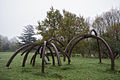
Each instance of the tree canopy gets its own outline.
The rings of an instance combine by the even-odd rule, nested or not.
[[[43,21],[39,21],[38,24],[38,28],[37,26],[38,32],[38,33],[42,35],[43,38],[42,41],[47,40],[51,38],[56,38],[60,40],[65,44],[66,44],[75,36],[79,34],[83,34],[88,33],[89,29],[89,22],[82,16],[77,16],[76,14],[69,12],[65,10],[61,11],[64,13],[60,13],[60,11],[56,9],[54,9],[53,7],[49,9],[51,10],[47,12],[47,16],[46,17]]]

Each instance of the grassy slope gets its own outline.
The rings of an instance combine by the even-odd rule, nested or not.
[[[120,80],[120,60],[117,60],[115,61],[116,65],[116,69],[115,71],[111,71],[110,68],[110,60],[105,59],[101,60],[104,62],[102,64],[98,64],[98,59],[87,58],[73,57],[71,58],[72,62],[71,65],[67,65],[67,62],[62,62],[62,66],[58,67],[56,63],[56,66],[52,66],[51,64],[47,65],[46,64],[45,71],[47,73],[42,74],[41,71],[41,62],[39,60],[39,56],[37,56],[37,59],[35,67],[33,67],[29,64],[31,56],[31,54],[28,58],[25,68],[21,68],[23,56],[22,57],[19,55],[16,56],[11,65],[11,69],[6,68],[5,65],[10,57],[13,53],[9,52],[0,52],[0,80]]]

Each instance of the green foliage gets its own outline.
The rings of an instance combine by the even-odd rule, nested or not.
[[[103,63],[101,64],[98,63],[99,60],[95,58],[87,58],[75,57],[71,57],[71,65],[67,65],[67,62],[64,62],[62,61],[63,65],[58,67],[56,63],[56,66],[52,66],[52,64],[45,65],[45,72],[47,73],[41,73],[41,59],[37,55],[36,64],[33,68],[29,63],[29,62],[31,58],[32,54],[28,56],[27,60],[26,65],[23,69],[22,67],[22,63],[21,63],[23,58],[19,53],[13,61],[9,69],[5,67],[5,65],[10,57],[11,55],[12,57],[13,52],[1,52],[0,55],[0,80],[120,80],[120,63],[119,65],[120,59],[116,59],[115,62],[116,64],[115,69],[116,69],[115,71],[111,71],[110,68],[110,60],[108,59],[102,59]],[[51,63],[52,59],[50,58],[51,61],[48,63]],[[60,59],[62,60],[64,59]],[[55,62],[57,63],[57,61]]]
[[[60,22],[62,22],[60,26],[59,36],[63,38],[63,40],[61,40],[65,43],[63,44],[68,44],[69,41],[74,37],[81,34],[87,34],[89,30],[89,22],[86,20],[81,16],[79,17],[76,15],[67,11],[63,10],[63,20]]]
[[[119,57],[120,55],[120,10],[118,9],[113,9],[109,11],[104,13],[101,15],[96,17],[95,20],[94,20],[92,25],[95,30],[96,28],[98,35],[99,33],[99,37],[100,36],[106,40],[110,46],[113,52],[114,56],[115,57]],[[103,55],[107,55],[105,56],[108,57],[107,53],[108,55],[107,49],[103,46],[105,45],[101,44],[101,50]],[[96,50],[95,46],[97,45],[97,44],[93,42],[94,46],[94,50]]]
[[[38,22],[38,27],[37,28],[39,32],[38,33],[42,35],[43,39],[42,38],[43,42],[45,40],[49,40],[51,38],[57,38],[58,37],[57,33],[58,35],[60,22],[62,20],[62,16],[59,11],[60,10],[54,10],[53,6],[51,9],[50,7],[50,11],[47,12],[47,16],[46,16],[45,20],[41,21],[43,22]]]
[[[42,34],[43,39],[42,37],[41,43],[42,42],[46,40],[48,40],[52,38],[55,38],[63,42],[64,45],[66,46],[71,39],[76,36],[82,34],[87,34],[89,31],[89,21],[83,17],[81,16],[78,17],[77,15],[72,13],[65,10],[63,10],[63,14],[61,14],[59,10],[55,9],[53,7],[49,9],[51,10],[47,12],[47,14],[46,18],[42,21],[40,22],[39,20],[38,24],[38,28],[37,26],[38,32],[41,36]],[[86,41],[84,41],[79,45],[83,45],[82,47],[84,48],[85,46],[84,45]],[[75,48],[77,48],[76,46]],[[77,51],[78,53],[78,50]]]
[[[119,52],[120,52],[120,34],[119,35],[120,31],[119,31],[119,28],[114,29],[115,27],[111,27],[111,29],[109,28],[108,32],[105,33],[105,34],[102,35],[104,39],[108,42],[109,45],[110,45],[111,49],[112,49],[115,59],[116,57],[120,57],[120,53]],[[103,49],[105,53],[106,52],[107,53],[105,49]],[[102,48],[104,48],[103,46]],[[118,32],[116,33],[116,32]],[[119,27],[119,26],[118,26]],[[117,30],[117,31],[116,30]]]

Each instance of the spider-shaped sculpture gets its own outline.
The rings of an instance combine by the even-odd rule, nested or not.
[[[68,62],[69,65],[71,61],[70,59],[71,55],[73,49],[76,45],[77,44],[82,40],[88,38],[93,38],[97,40],[99,55],[99,60],[100,60],[99,62],[101,63],[101,58],[100,47],[99,40],[105,45],[109,52],[109,54],[111,61],[111,69],[114,70],[114,57],[111,49],[106,41],[102,38],[98,36],[97,37],[97,32],[93,29],[92,29],[89,34],[79,35],[73,38],[68,44],[65,49],[64,51],[61,47],[59,47],[61,44],[62,48],[64,46],[59,40],[55,39],[54,38],[47,41],[45,41],[42,43],[33,43],[25,45],[18,49],[12,56],[9,60],[7,64],[5,65],[8,67],[9,67],[12,61],[17,54],[22,51],[22,54],[21,55],[25,54],[24,58],[23,59],[22,67],[24,67],[29,53],[31,52],[29,51],[35,50],[35,52],[31,59],[30,64],[32,64],[33,67],[35,64],[35,60],[37,55],[39,54],[40,56],[41,59],[42,57],[42,68],[41,70],[43,74],[44,72],[44,66],[45,62],[47,65],[47,62],[45,58],[46,56],[49,62],[49,58],[45,53],[46,49],[48,49],[49,50],[52,57],[52,64],[55,65],[55,61],[53,51],[54,48],[55,53],[57,58],[58,66],[61,66],[61,64],[62,66],[59,52],[64,56],[64,60],[65,62],[67,56]],[[93,32],[96,34],[94,35],[90,34],[92,33]],[[52,43],[54,42],[53,41],[57,43],[57,44]],[[57,45],[58,44],[59,44],[59,46]],[[52,47],[53,49],[51,49]]]

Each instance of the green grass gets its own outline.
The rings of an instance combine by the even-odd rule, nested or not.
[[[41,73],[41,61],[37,55],[37,58],[36,65],[33,67],[29,64],[31,56],[30,54],[27,60],[26,66],[23,68],[21,67],[23,58],[23,56],[17,55],[13,61],[9,69],[6,67],[5,66],[8,60],[11,56],[14,53],[8,52],[0,52],[0,80],[120,80],[120,60],[115,60],[116,65],[115,66],[116,70],[115,71],[111,71],[110,68],[110,60],[106,59],[102,59],[102,62],[104,63],[100,64],[98,63],[98,59],[93,58],[89,58],[73,57],[70,59],[72,60],[71,65],[67,65],[67,61],[65,62],[62,61],[62,66],[57,66],[57,64],[56,62],[56,66],[52,66],[51,64],[45,65],[45,72],[47,73]],[[52,59],[50,62],[51,63]]]

